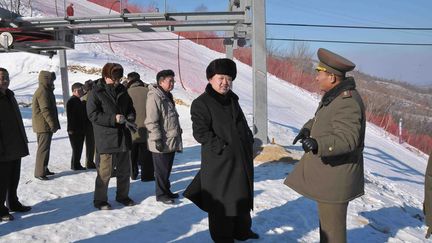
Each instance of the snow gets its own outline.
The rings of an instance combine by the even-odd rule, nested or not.
[[[63,107],[59,105],[61,128],[53,137],[49,168],[57,174],[50,181],[39,181],[33,177],[35,157],[37,147],[36,138],[31,126],[31,107],[20,107],[29,140],[30,155],[22,159],[21,177],[18,194],[22,203],[34,207],[29,213],[14,213],[16,220],[9,222],[0,222],[0,242],[205,242],[211,242],[206,214],[188,200],[181,197],[176,205],[170,206],[156,202],[154,194],[154,182],[131,181],[130,197],[138,203],[134,207],[125,207],[114,201],[116,181],[111,179],[109,191],[109,202],[114,206],[112,211],[97,211],[92,204],[96,172],[92,170],[82,171],[70,171],[71,150],[66,130],[66,120]],[[366,192],[364,196],[350,202],[347,221],[349,242],[423,242],[426,228],[422,220],[423,187],[427,156],[404,144],[399,144],[396,139],[375,126],[368,123],[364,152],[365,166]],[[293,165],[279,162],[255,166],[255,207],[253,213],[253,229],[262,237],[255,242],[319,242],[319,237],[316,203],[301,196],[282,183],[287,174],[293,169]],[[171,179],[173,191],[182,193],[198,170],[200,163],[200,147],[193,138],[189,111],[192,100],[200,94],[207,82],[205,78],[205,68],[211,60],[225,55],[187,41],[180,41],[181,73],[186,90],[182,88],[177,75],[174,96],[184,101],[187,105],[178,105],[184,136],[185,152],[176,155]],[[106,44],[93,44],[77,45],[75,50],[68,51],[68,65],[76,65],[101,68],[106,62],[117,62],[123,65],[125,72],[138,71],[145,82],[152,82],[158,70],[171,68],[178,74],[177,41],[158,42],[114,43],[112,52]],[[292,140],[304,123],[313,116],[319,100],[317,96],[270,75],[268,81],[269,137],[298,156],[302,154],[301,146],[292,146]],[[11,88],[20,102],[29,103],[37,85],[37,76],[40,69],[56,71],[59,78],[59,62],[57,57],[52,58],[23,53],[0,54],[0,66],[7,68],[11,75]],[[238,62],[238,76],[234,83],[234,90],[240,97],[241,105],[251,125],[252,118],[252,72],[249,66]],[[107,10],[83,0],[78,0],[74,2],[76,12],[80,14],[106,14]],[[153,33],[122,35],[114,38],[144,39],[157,38],[178,38],[171,33]],[[70,84],[97,78],[97,75],[69,72]],[[47,15],[56,15],[52,2],[38,0],[37,9]],[[55,93],[58,102],[62,102],[61,83],[57,80]],[[102,37],[78,37],[83,41],[106,38]]]

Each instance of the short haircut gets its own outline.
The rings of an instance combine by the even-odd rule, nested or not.
[[[0,72],[4,72],[8,73],[7,69],[0,67]]]
[[[129,81],[135,80],[139,80],[140,79],[140,75],[136,72],[132,72],[128,74],[127,77]]]
[[[83,84],[78,82],[77,82],[73,84],[72,83],[71,90],[72,88],[72,93],[75,89],[79,89],[83,87]]]
[[[88,80],[86,81],[85,82],[83,88],[87,93],[89,91],[92,90],[94,83],[92,80]]]
[[[169,69],[165,70],[163,70],[157,73],[156,78],[157,83],[163,79],[170,76],[174,77],[175,75],[173,71]]]
[[[109,78],[115,81],[116,81],[120,80],[123,76],[123,68],[120,64],[116,63],[106,63],[102,69],[102,77],[105,78]]]

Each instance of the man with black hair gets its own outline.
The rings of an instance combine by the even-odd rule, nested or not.
[[[89,118],[93,125],[96,145],[98,154],[100,158],[97,164],[97,176],[95,184],[94,206],[100,210],[111,210],[111,206],[108,202],[107,193],[110,177],[117,177],[117,182],[116,201],[126,206],[132,206],[136,203],[129,197],[130,179],[130,162],[129,151],[131,147],[131,135],[127,125],[135,121],[135,112],[132,101],[125,87],[119,83],[123,75],[123,68],[120,64],[114,63],[106,63],[102,70],[102,78],[98,80],[89,96],[87,106],[87,113]]]
[[[68,134],[72,149],[71,168],[73,170],[85,170],[85,168],[81,165],[80,161],[82,153],[83,146],[85,133],[85,123],[87,118],[85,114],[85,109],[83,104],[80,99],[83,95],[83,84],[79,83],[74,83],[72,86],[72,95],[68,101],[66,105],[67,121],[67,128]]]
[[[131,164],[131,179],[136,180],[138,176],[138,164],[140,164],[141,170],[141,181],[154,181],[154,170],[152,156],[151,152],[148,150],[147,141],[147,130],[144,123],[146,116],[146,105],[147,97],[149,89],[147,84],[140,80],[140,76],[137,72],[132,72],[127,75],[128,83],[127,81],[128,92],[133,101],[133,104],[136,112],[136,116],[137,132],[132,134]]]
[[[171,93],[174,87],[174,79],[175,73],[171,70],[161,70],[156,76],[157,86],[150,86],[146,104],[146,114],[145,123],[148,133],[148,147],[152,154],[155,173],[156,200],[166,204],[173,204],[175,199],[180,196],[176,193],[172,193],[170,189],[171,185],[169,179],[175,155],[175,152],[181,152],[183,148],[181,135],[182,131],[179,120],[179,116],[175,106],[175,102]]]
[[[12,221],[14,218],[9,211],[22,212],[26,212],[31,210],[31,206],[25,206],[20,203],[17,196],[17,190],[19,183],[21,167],[21,158],[29,155],[28,142],[21,115],[17,102],[12,91],[8,88],[10,83],[8,70],[0,67],[0,110],[2,114],[0,117],[0,221]],[[4,205],[6,201],[7,207]]]

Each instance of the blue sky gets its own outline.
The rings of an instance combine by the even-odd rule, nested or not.
[[[423,27],[432,28],[432,0],[405,1],[385,0],[346,1],[340,0],[324,1],[312,0],[266,0],[267,22],[311,24],[346,25],[400,27]],[[357,64],[357,69],[366,73],[390,79],[395,79],[414,84],[427,85],[432,85],[432,78],[428,71],[432,69],[432,46],[396,46],[317,43],[309,42],[310,50],[315,53],[318,48],[323,47],[338,53],[350,59]],[[337,29],[298,27],[283,27],[267,26],[268,37],[279,38],[313,39],[359,41],[392,42],[425,43],[432,43],[432,31],[370,30]],[[206,0],[166,0],[169,9],[177,11],[193,11],[199,6],[203,4],[211,11],[226,11],[229,0],[210,1]],[[157,4],[162,12],[164,7],[164,0],[129,0],[129,2],[147,5],[152,2]],[[291,48],[292,42],[275,42],[271,44],[278,47],[282,50]]]

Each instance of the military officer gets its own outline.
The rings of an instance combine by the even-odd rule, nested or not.
[[[299,193],[311,199],[317,201],[320,226],[320,242],[346,242],[346,219],[348,202],[364,194],[363,154],[365,131],[365,109],[362,99],[357,91],[354,78],[345,76],[346,72],[354,70],[355,64],[343,57],[328,50],[320,48],[317,54],[320,62],[316,68],[317,72],[316,80],[320,89],[324,94],[313,119],[309,120],[303,127],[295,138],[293,144],[300,140],[305,153],[294,169],[287,177],[284,183]]]

